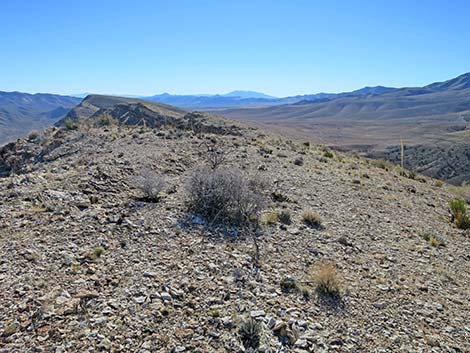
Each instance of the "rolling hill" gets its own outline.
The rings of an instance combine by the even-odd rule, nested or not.
[[[0,92],[0,145],[12,140],[24,136],[32,130],[38,129],[42,129],[53,124],[81,101],[81,99],[73,97],[50,94],[30,94],[18,92]]]
[[[411,152],[407,161],[410,168],[415,168],[419,171],[461,182],[460,173],[467,175],[470,171],[467,161],[455,158],[456,165],[449,168],[447,161],[437,162],[431,159],[425,166],[413,150],[417,145],[421,149],[427,146],[438,146],[447,152],[451,146],[459,145],[459,150],[467,150],[469,145],[470,109],[470,72],[445,82],[438,82],[422,87],[412,87],[387,90],[373,94],[346,95],[314,101],[305,100],[295,104],[256,108],[237,108],[218,110],[219,114],[240,120],[253,122],[287,134],[308,138],[315,142],[327,144],[336,148],[365,152],[373,156],[384,155],[383,151],[396,148],[402,138]]]

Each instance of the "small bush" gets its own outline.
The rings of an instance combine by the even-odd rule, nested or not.
[[[302,166],[304,163],[304,161],[302,157],[299,157],[294,160],[294,164],[298,166]]]
[[[220,310],[216,308],[212,308],[210,311],[210,316],[214,318],[216,318],[220,317]]]
[[[265,204],[265,196],[264,198],[265,185],[258,179],[245,176],[241,171],[234,169],[211,169],[202,167],[193,171],[186,184],[187,199],[187,203],[189,211],[199,215],[211,223],[227,223],[233,225],[246,225],[258,222],[259,215]]]
[[[422,238],[428,242],[430,246],[437,247],[445,247],[445,243],[443,239],[439,236],[431,233],[426,233],[424,234],[423,234]]]
[[[255,350],[256,352],[259,347],[260,343],[260,338],[261,328],[260,324],[255,321],[250,319],[250,320],[243,322],[240,326],[238,332],[241,341],[245,349]]]
[[[115,125],[117,124],[117,120],[114,119],[111,114],[107,113],[103,113],[99,118],[98,122],[100,126],[110,126]]]
[[[323,263],[312,269],[310,274],[316,286],[316,289],[319,294],[334,297],[340,296],[341,284],[340,276],[338,275],[335,264],[329,263]]]
[[[273,153],[273,149],[269,146],[265,145],[261,145],[259,149],[259,152],[262,154],[271,154]]]
[[[374,159],[376,160],[372,160],[371,164],[376,167],[388,171],[393,169],[394,167],[394,165],[390,162],[384,159]]]
[[[299,286],[298,285],[294,278],[290,277],[287,277],[283,279],[280,284],[281,290],[285,293],[293,292],[298,290]]]
[[[452,221],[458,228],[462,229],[466,229],[470,227],[470,219],[468,215],[466,213],[466,203],[464,200],[460,199],[455,199],[450,202],[450,203],[449,207],[452,215]]]
[[[165,186],[165,182],[163,178],[152,171],[147,169],[142,171],[140,175],[135,178],[135,184],[138,189],[140,189],[143,194],[145,199],[152,202],[155,202],[159,200],[159,196],[161,192]]]
[[[208,164],[211,169],[216,169],[226,162],[230,154],[230,151],[221,145],[214,142],[210,144],[206,142],[206,151],[205,158]]]
[[[101,247],[96,247],[90,252],[86,255],[87,258],[92,261],[96,261],[97,259],[101,257],[104,252],[104,249]]]
[[[271,225],[276,224],[279,220],[279,219],[277,214],[273,212],[269,212],[269,213],[264,214],[262,218],[262,223],[269,225]]]
[[[319,228],[322,227],[322,220],[319,214],[311,210],[307,210],[303,212],[302,217],[304,223],[311,227]]]
[[[271,193],[271,199],[275,202],[289,202],[291,201],[287,195],[283,194],[284,193],[277,191],[275,191]]]
[[[325,150],[323,156],[326,158],[334,158],[334,156],[333,152],[329,150]]]
[[[66,130],[73,130],[77,129],[77,125],[72,119],[68,118],[67,117],[64,121],[64,126]]]
[[[32,130],[28,136],[28,141],[33,142],[37,141],[38,139],[39,141],[40,133],[41,132],[34,130],[33,131]]]
[[[284,224],[289,225],[292,223],[291,216],[290,212],[288,211],[282,211],[278,214],[278,218],[280,222]]]

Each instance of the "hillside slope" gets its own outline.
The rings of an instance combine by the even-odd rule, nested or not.
[[[0,184],[0,347],[7,351],[220,352],[244,352],[241,327],[251,316],[259,329],[260,352],[465,352],[470,350],[469,304],[470,263],[468,233],[455,228],[450,222],[448,203],[453,197],[446,186],[438,187],[430,178],[408,179],[395,172],[374,167],[368,160],[341,153],[327,154],[322,146],[313,146],[229,121],[203,115],[208,132],[194,131],[191,125],[162,124],[156,129],[131,125],[90,125],[85,129],[50,128],[39,139],[19,141],[0,151],[0,161],[20,159],[14,174],[4,168]],[[267,217],[255,239],[242,229],[216,230],[187,211],[185,186],[193,169],[207,163],[208,144],[229,152],[225,167],[238,168],[248,175],[258,175],[267,185],[265,216],[283,211],[292,215],[289,225]],[[318,294],[310,272],[325,262],[334,263],[341,281],[340,297],[330,300]],[[143,169],[150,169],[166,178],[165,193],[157,203],[147,203],[133,181]],[[310,227],[303,222],[302,213],[308,209],[320,213],[323,227]],[[125,110],[122,102],[99,109]],[[129,115],[134,103],[126,102]]]
[[[79,98],[49,94],[29,94],[17,92],[0,92],[0,145],[17,138],[22,137],[33,130],[40,130],[51,125],[66,114],[69,110],[80,102]]]

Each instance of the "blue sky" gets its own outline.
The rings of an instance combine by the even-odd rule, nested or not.
[[[278,96],[310,93],[347,91],[368,85],[417,86],[454,77],[470,70],[470,27],[468,23],[470,4],[466,1],[387,1],[316,1],[312,0],[266,1],[259,0],[217,1],[144,1],[95,0],[69,1],[42,0],[38,1],[0,1],[0,91],[48,92],[65,94],[86,92],[142,95],[166,92],[178,94],[209,93],[223,93],[237,89],[255,90]]]

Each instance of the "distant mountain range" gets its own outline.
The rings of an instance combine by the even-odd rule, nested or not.
[[[323,93],[303,95],[292,96],[280,98],[267,95],[266,94],[252,91],[234,91],[226,94],[218,95],[173,95],[166,93],[152,96],[142,97],[140,98],[161,103],[173,105],[188,109],[216,109],[236,107],[262,107],[289,104],[297,104],[301,102],[312,102],[322,100],[328,100],[340,97],[348,96],[369,95],[377,95],[395,90],[395,88],[378,86],[376,87],[365,87],[356,91],[340,93]]]
[[[215,94],[175,95],[167,93],[149,96],[122,95],[122,97],[137,98],[165,104],[174,105],[186,109],[197,109],[201,110],[230,108],[235,107],[263,107],[287,104],[295,104],[328,100],[346,96],[375,95],[381,94],[395,90],[395,88],[378,86],[374,87],[366,87],[351,92],[335,93],[322,93],[292,96],[279,98],[262,93],[253,91],[238,90],[223,94]],[[74,97],[84,98],[92,93],[75,94]]]
[[[402,138],[406,145],[406,163],[407,167],[429,175],[442,178],[456,184],[463,182],[470,182],[470,72],[444,82],[436,82],[423,87],[412,87],[392,89],[378,87],[359,90],[354,92],[303,100],[294,104],[262,107],[243,107],[215,110],[218,114],[231,118],[253,122],[283,133],[298,136],[337,148],[362,152],[374,157],[382,156],[395,161],[399,161],[400,150],[398,146]]]
[[[413,132],[415,136],[419,136],[419,141],[441,135],[448,130],[459,130],[466,126],[466,119],[470,119],[470,73],[444,82],[438,82],[422,87],[391,88],[382,86],[366,87],[351,92],[307,94],[280,98],[253,91],[234,91],[229,93],[216,95],[173,95],[167,93],[140,98],[145,100],[179,107],[184,109],[213,111],[226,116],[300,131],[323,142],[340,146],[359,144],[369,146],[388,145],[402,135],[408,136]],[[29,131],[51,125],[62,117],[82,100],[84,94],[79,97],[73,97],[50,94],[31,94],[16,92],[0,92],[0,143],[25,135]],[[429,127],[431,123],[433,135],[421,130],[424,126]],[[364,135],[363,132],[374,128],[378,133]],[[385,127],[387,132],[387,136],[382,136]]]
[[[14,139],[24,136],[29,132],[33,130],[40,130],[52,124],[68,113],[68,111],[79,103],[81,99],[73,97],[50,94],[31,94],[16,92],[0,92],[0,145]]]
[[[260,122],[280,122],[294,127],[296,122],[317,124],[321,122],[327,124],[335,124],[339,119],[347,122],[356,121],[370,121],[377,122],[378,120],[395,121],[399,119],[412,119],[416,122],[426,117],[432,119],[438,119],[442,122],[444,117],[455,115],[459,117],[467,114],[470,109],[470,73],[468,73],[444,82],[438,82],[422,87],[394,88],[380,87],[367,87],[353,92],[336,94],[320,94],[306,96],[301,100],[293,104],[252,108],[236,108],[221,110],[221,114],[231,117]]]

